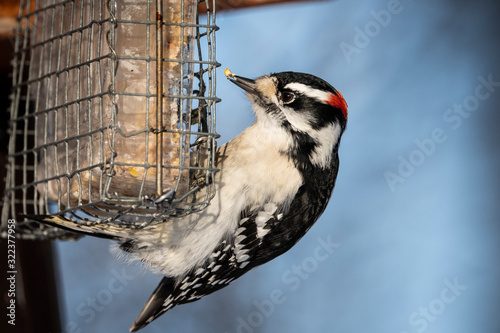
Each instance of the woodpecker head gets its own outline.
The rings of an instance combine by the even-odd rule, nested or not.
[[[256,114],[257,122],[268,122],[285,130],[291,136],[293,144],[292,154],[299,163],[304,162],[304,155],[315,166],[326,168],[332,160],[332,156],[336,151],[342,134],[346,126],[347,120],[347,105],[341,94],[333,87],[322,79],[309,74],[293,72],[284,72],[261,76],[254,80],[235,75],[226,69],[226,75],[229,80],[247,92],[247,96],[253,104],[253,108]]]

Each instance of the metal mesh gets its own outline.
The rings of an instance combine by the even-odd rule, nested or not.
[[[206,12],[198,13],[199,0],[21,0],[13,63],[13,86],[10,127],[9,155],[2,219],[3,223],[19,214],[60,214],[77,221],[89,219],[134,227],[141,227],[205,208],[216,193],[213,184],[215,169],[215,106],[218,100],[215,94],[215,68],[220,65],[215,61],[215,0],[207,1]],[[62,237],[65,233],[58,229],[18,220],[18,235],[27,238]]]

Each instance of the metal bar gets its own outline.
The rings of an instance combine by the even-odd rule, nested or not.
[[[162,166],[163,162],[163,115],[162,117],[163,109],[163,33],[162,29],[163,23],[163,7],[162,0],[157,0],[156,3],[156,96],[157,100],[156,107],[156,127],[157,131],[156,136],[156,193],[159,198],[163,192],[163,170]]]

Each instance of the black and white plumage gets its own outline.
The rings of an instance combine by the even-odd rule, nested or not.
[[[132,326],[131,331],[140,329],[174,306],[194,301],[224,287],[253,268],[265,263],[287,251],[305,234],[324,211],[334,187],[339,165],[338,153],[339,143],[347,121],[347,105],[340,93],[324,81],[312,75],[293,72],[283,72],[260,77],[253,80],[229,74],[228,79],[246,91],[256,115],[255,123],[217,151],[217,167],[221,170],[216,177],[216,196],[205,210],[139,230],[125,230],[104,225],[84,226],[57,216],[33,217],[48,223],[92,235],[119,240],[120,248],[165,276]]]

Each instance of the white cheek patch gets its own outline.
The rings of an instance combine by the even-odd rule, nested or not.
[[[310,124],[311,119],[308,119],[307,113],[299,113],[292,109],[293,108],[285,107],[281,107],[281,110],[290,124],[291,124],[294,129],[303,132],[308,133],[312,131],[313,129]]]
[[[311,98],[313,98],[323,103],[327,103],[326,101],[330,99],[332,94],[329,92],[317,89],[312,88],[306,85],[299,83],[289,83],[283,88],[292,90],[305,95]]]
[[[332,152],[334,147],[337,143],[340,136],[341,130],[340,125],[332,124],[316,132],[313,138],[318,144],[313,151],[310,157],[311,163],[319,167],[324,168],[328,166],[331,162]]]

